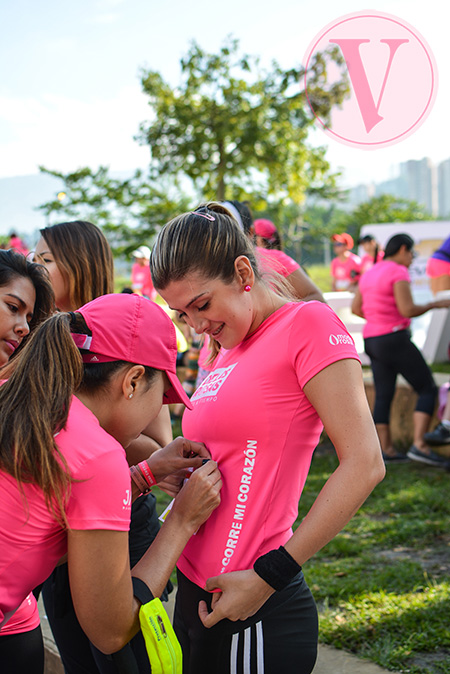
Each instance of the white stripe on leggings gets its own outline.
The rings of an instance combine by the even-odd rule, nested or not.
[[[257,665],[257,674],[264,674],[264,640],[263,635],[262,622],[260,621],[255,625],[256,629],[256,643]],[[251,628],[247,628],[244,632],[243,665],[243,674],[251,674]],[[230,674],[237,674],[237,659],[239,639],[240,634],[237,633],[232,636],[230,655]]]

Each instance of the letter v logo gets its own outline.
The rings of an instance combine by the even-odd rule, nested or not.
[[[375,149],[392,145],[408,137],[424,122],[431,110],[437,93],[437,67],[431,50],[417,30],[398,17],[371,10],[367,10],[340,17],[324,28],[313,40],[304,58],[305,71],[304,86],[309,105],[318,123],[329,137],[347,145],[364,149]],[[330,88],[340,80],[346,70],[349,78],[349,93],[341,105],[332,109],[331,120],[321,118],[320,113],[314,110],[314,97],[309,95],[308,78],[316,53],[330,52],[330,47],[339,48],[345,63],[341,71],[334,60],[326,60],[326,87]]]
[[[330,40],[330,43],[337,44],[340,48],[346,62],[349,74],[356,97],[364,122],[368,134],[376,124],[383,120],[383,117],[379,114],[379,110],[388,77],[396,51],[401,45],[409,42],[409,39],[381,39],[380,42],[388,44],[389,50],[389,58],[377,104],[375,104],[373,96],[364,67],[359,48],[361,44],[372,42],[367,39],[336,39]]]

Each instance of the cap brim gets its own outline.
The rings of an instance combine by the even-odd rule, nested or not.
[[[164,395],[164,404],[182,403],[189,409],[193,409],[193,406],[189,398],[183,388],[181,383],[176,375],[172,372],[166,371],[166,374],[169,379],[171,386],[168,390]]]

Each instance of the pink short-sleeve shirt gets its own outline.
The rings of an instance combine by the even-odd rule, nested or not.
[[[225,352],[214,369],[192,396],[193,410],[184,412],[183,421],[183,434],[193,440],[204,442],[217,462],[222,475],[221,504],[188,543],[179,561],[179,569],[202,588],[207,578],[224,572],[250,568],[258,556],[285,543],[291,534],[291,528],[298,514],[298,503],[308,472],[313,451],[317,444],[323,427],[317,413],[306,397],[303,388],[308,381],[327,366],[341,359],[358,359],[353,341],[344,326],[328,305],[313,301],[305,303],[287,303],[263,322],[257,331],[235,348]]]
[[[129,531],[131,507],[131,487],[129,471],[123,447],[101,428],[96,417],[75,396],[72,401],[66,426],[56,437],[57,446],[65,458],[73,479],[65,510],[70,527],[76,530],[102,529],[124,531]],[[33,484],[23,484],[25,503],[13,477],[0,470],[0,620],[0,624],[10,617],[31,591],[46,579],[62,556],[67,552],[67,533],[49,511],[41,490]]]
[[[285,278],[297,270],[300,266],[295,260],[282,251],[275,249],[267,249],[260,247],[256,247],[257,259],[262,271],[275,271],[280,274]]]
[[[407,267],[390,260],[384,260],[376,264],[361,277],[359,287],[362,299],[362,309],[366,322],[363,329],[364,338],[379,336],[406,329],[410,325],[411,321],[400,314],[394,297],[394,285],[401,281],[411,282]]]

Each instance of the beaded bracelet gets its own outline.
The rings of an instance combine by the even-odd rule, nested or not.
[[[137,466],[130,466],[130,474],[133,481],[136,485],[142,494],[147,494],[151,491],[141,472]]]
[[[253,566],[254,571],[274,589],[278,591],[284,589],[296,575],[303,569],[282,545],[278,549],[272,550],[258,558],[255,562]]]
[[[138,467],[141,471],[144,478],[149,488],[150,488],[156,484],[156,480],[146,460],[139,462]]]

